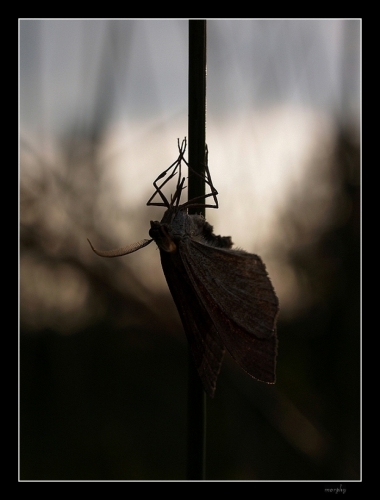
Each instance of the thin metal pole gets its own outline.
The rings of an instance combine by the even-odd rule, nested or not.
[[[205,20],[189,20],[189,36],[188,113],[188,158],[189,164],[196,173],[204,174],[206,135],[206,37],[207,25]],[[188,445],[187,468],[187,480],[200,480],[205,479],[206,401],[206,396],[189,349],[189,375],[188,398]],[[205,185],[203,176],[198,176],[189,171],[188,188],[188,200],[205,195]],[[205,209],[197,209],[192,212],[190,208],[188,213],[202,213],[205,217]]]

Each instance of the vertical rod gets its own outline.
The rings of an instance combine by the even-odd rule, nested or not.
[[[207,26],[205,20],[189,20],[189,59],[188,90],[188,161],[193,170],[201,174],[201,178],[189,171],[188,188],[188,200],[205,195],[204,171],[206,138],[206,32]],[[188,405],[187,480],[200,480],[205,479],[206,427],[206,397],[189,348],[189,370]],[[189,208],[189,213],[201,213],[205,217],[205,210],[198,206],[196,210]]]

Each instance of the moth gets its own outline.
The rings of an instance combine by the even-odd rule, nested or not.
[[[237,363],[251,376],[260,381],[273,384],[275,380],[277,345],[276,323],[279,310],[279,302],[263,262],[260,257],[240,249],[233,249],[231,238],[214,234],[212,226],[199,214],[189,215],[188,209],[195,207],[218,208],[217,192],[212,183],[206,156],[204,181],[211,191],[205,195],[180,204],[181,195],[185,187],[181,167],[182,161],[191,170],[184,156],[186,148],[186,138],[180,144],[178,140],[179,157],[172,165],[159,175],[153,183],[155,190],[148,202],[147,206],[161,206],[166,208],[161,221],[150,221],[149,239],[144,239],[123,248],[106,251],[96,250],[88,239],[92,249],[100,257],[117,257],[129,254],[155,242],[159,248],[162,267],[169,288],[179,313],[204,390],[210,397],[214,397],[217,379],[226,348]],[[161,188],[176,176],[178,177],[176,188],[169,202]],[[211,196],[213,204],[206,203]],[[157,195],[161,201],[153,201]]]

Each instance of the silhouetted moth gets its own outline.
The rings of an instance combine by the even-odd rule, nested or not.
[[[202,207],[218,208],[217,192],[213,185],[206,160],[204,181],[211,191],[203,197],[190,200],[180,205],[181,194],[184,188],[185,179],[181,174],[181,161],[191,168],[183,157],[186,147],[186,139],[180,146],[178,142],[179,158],[154,181],[155,192],[146,204],[167,207],[162,220],[150,222],[149,238],[123,248],[107,251],[98,251],[90,244],[94,252],[103,257],[116,257],[132,253],[155,241],[159,249],[163,271],[180,316],[205,391],[213,398],[225,348],[246,372],[257,380],[269,383],[275,383],[275,374],[277,349],[276,322],[279,309],[279,302],[260,256],[237,249],[232,249],[231,237],[216,236],[211,225],[200,215],[188,215],[188,207]],[[162,187],[177,174],[177,188],[169,203],[162,191]],[[214,205],[205,204],[208,197],[213,197]],[[157,194],[161,202],[152,202]],[[160,186],[157,182],[166,177]]]

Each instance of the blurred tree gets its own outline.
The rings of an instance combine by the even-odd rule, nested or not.
[[[80,181],[81,197],[75,184],[79,177],[70,174],[58,176],[51,168],[38,178],[22,177],[20,242],[21,292],[20,372],[21,378],[21,479],[183,479],[185,472],[185,440],[186,348],[181,326],[170,296],[146,290],[128,267],[128,261],[93,259],[93,253],[80,243],[92,226],[91,211],[97,200],[97,184]],[[325,229],[307,245],[299,246],[290,252],[289,261],[312,297],[296,316],[280,318],[279,324],[280,352],[277,383],[272,389],[257,383],[228,363],[222,371],[216,401],[209,405],[208,477],[215,479],[358,479],[360,450],[360,223],[359,146],[348,132],[339,130],[331,163],[332,181],[335,187],[335,201]],[[81,155],[70,154],[70,162],[77,156],[87,165],[96,165],[95,147],[81,148]],[[56,224],[51,210],[58,202],[60,207]],[[86,162],[86,150],[92,159]],[[86,185],[91,194],[83,192]]]

